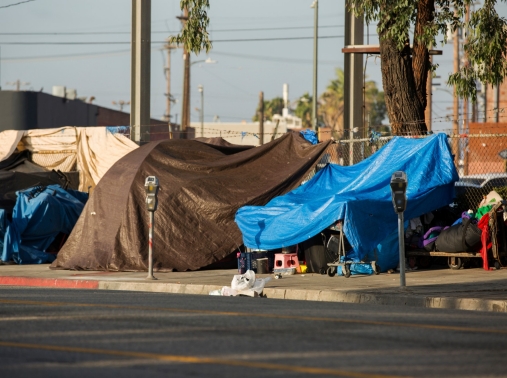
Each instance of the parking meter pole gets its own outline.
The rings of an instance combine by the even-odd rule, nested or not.
[[[148,270],[148,275],[146,279],[152,280],[156,280],[156,279],[153,275],[153,239],[154,217],[154,213],[155,212],[151,211],[149,213],[150,217],[149,226],[149,254],[148,261],[149,265]]]
[[[157,199],[157,195],[159,188],[159,182],[157,177],[153,176],[148,176],[145,181],[144,187],[146,194],[146,206],[149,213],[149,243],[148,266],[148,273],[147,280],[157,280],[153,275],[153,240],[154,218],[154,213],[157,209],[158,200]]]
[[[392,196],[392,201],[394,208],[394,210],[398,215],[399,250],[399,260],[400,282],[400,287],[404,288],[406,286],[405,275],[405,251],[404,228],[404,212],[407,207],[407,193],[408,181],[406,173],[402,171],[395,171],[391,177],[390,185]]]
[[[399,250],[400,282],[400,287],[406,287],[405,272],[405,253],[404,230],[404,215],[401,211],[398,215],[398,219],[399,241]]]

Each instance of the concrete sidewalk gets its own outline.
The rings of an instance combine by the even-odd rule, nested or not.
[[[507,269],[488,271],[478,268],[461,270],[439,269],[406,272],[407,287],[401,290],[399,286],[399,274],[383,274],[370,276],[359,275],[348,278],[341,276],[330,277],[318,274],[299,274],[271,280],[266,286],[264,293],[268,298],[390,305],[400,305],[433,308],[507,312]],[[0,285],[117,290],[209,295],[209,292],[230,285],[234,274],[238,274],[236,270],[215,270],[188,272],[155,273],[156,281],[146,281],[147,272],[103,272],[56,270],[50,270],[48,265],[0,265]],[[261,275],[257,277],[268,277],[273,275]]]

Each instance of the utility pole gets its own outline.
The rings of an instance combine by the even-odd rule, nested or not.
[[[488,115],[488,108],[487,110],[488,100],[488,87],[487,83],[483,83],[484,98],[483,115],[483,120],[482,122],[486,123],[488,118],[487,113]]]
[[[500,97],[500,85],[498,81],[495,85],[492,85],[493,94],[494,110],[494,122],[497,123],[499,122],[499,117]]]
[[[187,139],[187,129],[189,124],[190,118],[190,55],[184,46],[183,48],[184,71],[183,80],[183,90],[182,109],[181,126],[182,134],[182,138]],[[189,8],[185,7],[183,16],[176,17],[182,22],[183,29],[188,19],[188,9]]]
[[[201,132],[201,137],[204,137],[204,108],[203,110],[204,102],[204,97],[203,86],[201,85],[198,86],[198,90],[200,93],[201,101],[200,114]]]
[[[166,110],[165,114],[164,119],[168,122],[169,132],[172,132],[171,125],[171,103],[174,102],[174,99],[171,92],[171,56],[172,50],[176,48],[176,46],[170,44],[169,39],[164,47],[167,52],[166,62],[166,66],[164,70],[166,78]]]
[[[262,91],[261,91],[259,95],[259,137],[260,145],[262,146],[264,142],[264,95]]]
[[[427,103],[425,111],[425,121],[427,128],[428,131],[431,131],[432,127],[432,86],[433,72],[430,71],[428,72],[426,89],[427,95]],[[432,57],[430,54],[429,59],[429,63],[431,66],[432,62]]]
[[[362,97],[363,79],[363,55],[359,53],[346,53],[344,65],[344,128],[349,130],[350,141],[349,144],[349,165],[354,165],[353,156],[353,130],[359,125],[363,126],[362,109],[363,95]],[[364,25],[363,18],[356,17],[353,11],[346,7],[345,12],[345,46],[363,45],[364,41]]]
[[[112,103],[114,106],[118,106],[120,109],[120,111],[123,111],[124,106],[126,106],[130,105],[130,101],[119,100],[118,102],[116,101],[112,101]]]
[[[130,118],[131,134],[131,139],[138,143],[149,141],[150,109],[150,73],[151,51],[151,0],[132,0],[132,20],[131,43],[131,114]],[[141,127],[148,127],[148,133],[141,134]]]
[[[22,85],[28,85],[31,83],[25,82],[21,82],[18,78],[16,81],[12,82],[7,82],[6,85],[11,85],[15,86],[16,90],[16,91],[20,91]]]
[[[463,98],[463,133],[469,133],[469,103],[467,98]],[[468,152],[469,148],[468,143],[463,145],[463,174],[468,176],[468,167],[469,159]],[[466,5],[465,16],[465,25],[468,27],[470,16],[470,5]],[[468,55],[464,49],[464,59],[463,63],[465,67],[469,67]],[[468,40],[468,35],[465,28],[465,31],[463,44],[466,44]],[[475,103],[472,103],[472,108],[475,108]]]
[[[464,97],[463,102],[463,118],[464,120],[463,125],[464,129],[463,131],[464,133],[468,132],[469,114],[469,106],[468,99]],[[466,4],[465,19],[465,24],[468,25],[470,13],[470,6]],[[463,63],[465,67],[469,67],[468,57],[466,52],[465,49],[463,53],[464,55],[464,59]],[[466,44],[468,39],[468,36],[465,31],[465,35],[463,37],[464,41],[463,42],[464,46]]]
[[[315,131],[317,131],[317,99],[318,95],[317,88],[318,62],[318,0],[313,0],[311,7],[314,8],[314,35],[313,58],[313,86],[312,109],[312,126]]]
[[[455,155],[455,163],[458,163],[460,158],[459,153],[459,140],[458,136],[459,132],[459,99],[456,94],[456,86],[454,86],[453,118],[453,132],[454,136],[452,146],[453,144],[453,152]],[[460,68],[459,61],[459,28],[456,28],[453,38],[453,53],[454,65],[453,69],[454,73],[458,72]],[[455,15],[457,18],[457,10],[455,10]]]

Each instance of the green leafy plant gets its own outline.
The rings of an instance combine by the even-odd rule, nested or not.
[[[357,15],[363,16],[368,23],[377,22],[377,29],[380,39],[381,69],[386,106],[393,133],[397,135],[423,133],[427,130],[424,120],[427,97],[426,88],[427,76],[437,67],[430,63],[429,50],[437,46],[437,38],[441,44],[446,43],[448,29],[454,32],[459,29],[464,30],[466,38],[463,47],[469,63],[448,78],[448,85],[455,85],[456,95],[476,101],[477,95],[477,83],[497,84],[503,81],[507,73],[507,20],[499,16],[495,10],[496,0],[484,0],[482,7],[470,10],[470,18],[468,22],[465,17],[466,9],[472,5],[472,0],[421,0],[417,1],[401,0],[347,0],[348,7]]]
[[[172,36],[169,41],[173,44],[182,45],[186,51],[192,52],[198,55],[203,49],[207,52],[211,51],[212,46],[207,29],[209,25],[209,18],[207,12],[209,8],[209,0],[180,0],[180,8],[188,11],[188,16],[184,23],[183,30],[176,36]]]

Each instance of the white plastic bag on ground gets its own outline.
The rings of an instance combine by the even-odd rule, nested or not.
[[[209,293],[210,295],[227,296],[236,296],[240,295],[244,296],[257,297],[261,295],[266,283],[272,279],[269,277],[261,279],[255,279],[255,274],[252,270],[248,270],[245,274],[241,275],[235,275],[231,283],[231,287],[224,286],[219,290],[214,290]]]
[[[253,287],[254,286],[255,278],[255,274],[256,273],[251,270],[247,270],[245,274],[239,275],[234,275],[234,276],[231,283],[231,288],[234,290],[240,291],[249,289]]]
[[[259,294],[261,294],[262,293],[266,283],[271,280],[271,277],[265,277],[267,278],[260,279],[256,279],[252,288],[251,289]]]

